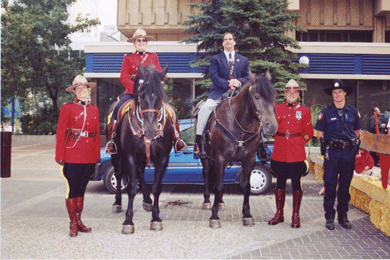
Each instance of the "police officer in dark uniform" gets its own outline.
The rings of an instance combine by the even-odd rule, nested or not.
[[[323,178],[325,187],[324,204],[326,227],[330,230],[334,230],[334,221],[335,215],[334,204],[337,195],[338,204],[337,206],[338,220],[339,224],[344,228],[351,229],[351,225],[347,217],[348,205],[351,197],[349,191],[355,164],[355,155],[358,150],[359,144],[359,132],[362,127],[362,122],[359,110],[347,104],[344,98],[352,93],[352,87],[346,85],[340,80],[334,80],[332,87],[324,89],[325,93],[332,96],[334,104],[330,105],[319,113],[317,122],[314,129],[317,130],[317,136],[321,143],[321,153],[324,157],[324,174]],[[336,192],[337,182],[339,186]]]

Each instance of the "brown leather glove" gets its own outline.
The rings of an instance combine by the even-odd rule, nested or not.
[[[64,165],[64,161],[62,160],[56,160],[57,163],[63,166]]]

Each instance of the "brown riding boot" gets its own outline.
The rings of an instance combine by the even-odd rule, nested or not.
[[[78,235],[78,229],[76,221],[77,215],[77,198],[72,198],[74,199],[66,199],[66,205],[70,219],[70,230],[69,235],[72,237],[74,237]]]
[[[175,144],[174,145],[174,149],[176,153],[181,152],[187,151],[188,147],[185,142],[181,139],[180,134],[180,130],[178,122],[176,121],[175,125],[174,123],[174,128],[173,139]]]
[[[81,213],[83,209],[84,197],[78,197],[77,200],[77,209],[76,220],[78,231],[83,232],[91,232],[91,228],[84,225],[81,220]]]
[[[285,189],[275,189],[275,193],[276,205],[277,210],[275,216],[267,223],[270,225],[275,225],[279,223],[284,222],[284,215],[283,211],[285,202]]]
[[[292,222],[291,227],[294,228],[300,228],[300,219],[299,212],[302,199],[303,192],[301,191],[293,191],[293,209]]]
[[[202,137],[200,135],[196,135],[194,147],[194,151],[193,152],[194,156],[198,156],[200,155],[201,139]]]
[[[114,144],[115,131],[118,124],[118,121],[112,119],[110,122],[109,132],[108,137],[109,135],[110,139],[107,143],[106,146],[106,153],[109,154],[116,154],[117,152],[117,148],[115,142]]]

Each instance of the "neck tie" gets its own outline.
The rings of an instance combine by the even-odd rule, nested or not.
[[[234,66],[234,62],[232,57],[232,53],[229,53],[229,58],[230,74],[230,78],[232,79],[234,78],[233,74]]]

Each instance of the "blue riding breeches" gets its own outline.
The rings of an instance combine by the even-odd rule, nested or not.
[[[83,164],[81,163],[65,163],[63,169],[63,177],[66,179],[68,188],[67,190],[66,199],[70,199],[80,197],[84,197],[85,190],[90,178],[94,172],[96,163]]]
[[[131,94],[124,93],[126,94],[121,94],[119,97],[119,101],[116,105],[113,112],[112,118],[113,120],[117,120],[118,118],[117,119],[118,115],[118,112],[122,104],[129,100],[133,98],[133,95]]]

